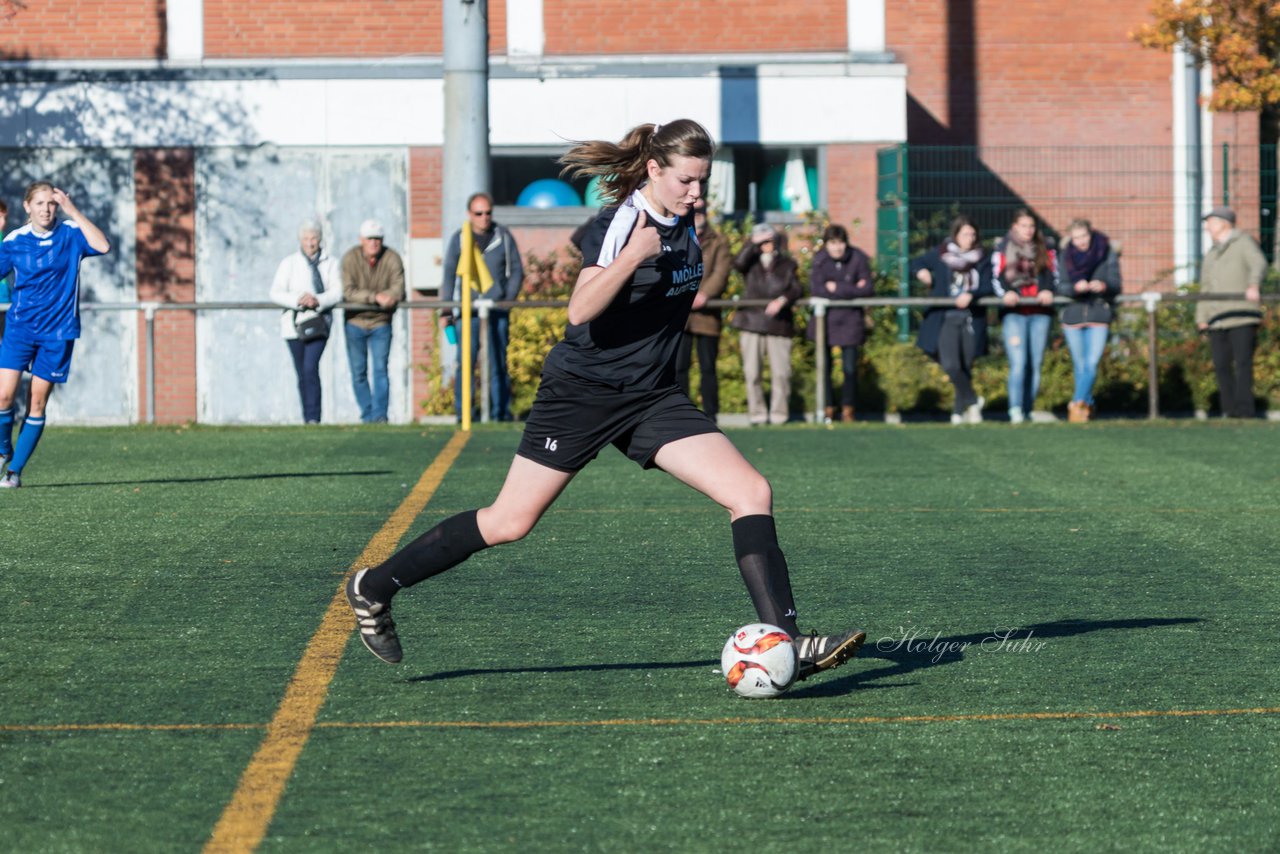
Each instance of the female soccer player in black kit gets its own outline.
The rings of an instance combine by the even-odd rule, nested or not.
[[[583,266],[570,299],[565,337],[547,356],[537,394],[521,442],[502,489],[492,505],[448,518],[375,568],[361,570],[350,577],[345,590],[365,646],[384,662],[397,663],[403,655],[389,609],[394,594],[456,565],[482,549],[524,538],[576,474],[610,443],[645,468],[660,468],[729,510],[736,559],[760,620],[781,627],[794,638],[800,662],[800,679],[843,663],[855,654],[866,637],[861,629],[828,636],[799,634],[786,562],[775,532],[770,484],[682,391],[675,379],[675,361],[682,330],[701,281],[702,259],[693,224],[692,206],[704,194],[715,146],[706,130],[693,120],[681,119],[665,125],[640,124],[617,144],[601,141],[580,142],[561,159],[567,173],[582,177],[599,176],[607,203],[582,238]]]

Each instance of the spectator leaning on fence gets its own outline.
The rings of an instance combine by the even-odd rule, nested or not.
[[[987,350],[987,310],[978,303],[980,299],[993,294],[992,268],[981,245],[977,227],[969,217],[962,216],[953,221],[948,239],[912,262],[911,270],[917,280],[930,287],[929,297],[952,299],[951,305],[929,307],[922,319],[916,344],[927,354],[938,361],[954,386],[952,424],[981,423],[984,399],[976,393],[972,380],[973,362]]]
[[[0,346],[0,468],[8,466],[0,481],[0,489],[21,487],[21,473],[36,448],[45,426],[45,406],[55,386],[68,381],[73,348],[81,333],[79,310],[79,271],[81,259],[110,252],[110,244],[103,232],[78,210],[64,191],[47,182],[39,181],[28,186],[23,202],[30,221],[9,234],[0,245],[0,277],[14,273],[13,296],[6,331]],[[12,440],[16,391],[24,370],[32,373],[26,417],[15,445]],[[56,217],[60,209],[70,218],[64,222]]]
[[[1068,227],[1068,241],[1058,254],[1060,275],[1058,285],[1060,294],[1072,300],[1060,310],[1060,320],[1072,360],[1074,383],[1073,397],[1068,406],[1068,421],[1078,423],[1088,422],[1094,415],[1094,389],[1099,364],[1106,348],[1113,311],[1112,303],[1122,288],[1118,249],[1103,232],[1093,230],[1089,220],[1076,219]]]
[[[379,221],[371,219],[362,223],[359,233],[361,242],[345,254],[342,261],[343,302],[371,305],[369,310],[346,309],[344,329],[347,353],[355,397],[360,409],[361,421],[367,423],[387,422],[389,395],[388,365],[392,333],[391,320],[395,307],[405,298],[405,274],[401,256],[384,244],[384,228]]]
[[[1200,293],[1243,295],[1246,301],[1202,301],[1197,304],[1196,321],[1199,329],[1207,332],[1219,390],[1220,405],[1224,415],[1233,418],[1253,418],[1256,412],[1253,390],[1253,358],[1258,328],[1261,322],[1260,286],[1267,269],[1265,256],[1251,236],[1235,228],[1236,220],[1234,211],[1226,207],[1217,207],[1203,218],[1213,243],[1201,262]]]
[[[734,261],[734,268],[744,275],[745,287],[742,296],[744,300],[769,300],[765,306],[745,306],[737,309],[730,323],[740,331],[740,345],[746,389],[749,421],[753,425],[786,423],[789,419],[792,340],[795,334],[792,305],[804,295],[797,274],[797,264],[786,252],[785,236],[766,223],[754,225],[750,239]],[[762,364],[767,356],[770,370],[770,400],[767,410],[763,391]]]
[[[339,264],[321,246],[321,226],[312,220],[301,224],[298,234],[300,250],[290,254],[280,262],[270,288],[270,300],[285,308],[280,321],[281,334],[290,352],[297,376],[304,424],[320,423],[322,398],[319,364],[327,344],[332,322],[331,309],[342,300],[342,284]]]
[[[459,299],[464,282],[470,282],[473,300],[481,297],[494,301],[516,301],[523,283],[523,268],[518,247],[509,230],[493,220],[494,202],[488,193],[478,192],[470,197],[467,204],[468,221],[451,238],[446,251],[440,298],[445,301]],[[489,376],[489,414],[492,421],[511,421],[513,417],[510,407],[510,382],[507,361],[509,338],[509,310],[495,307],[490,310],[488,324]],[[482,325],[474,308],[471,323],[471,353],[473,368],[478,358]],[[455,386],[455,410],[461,417],[461,358]],[[442,329],[449,324],[458,322],[451,308],[441,312]],[[476,410],[481,405],[473,391],[472,405]]]
[[[693,302],[677,354],[676,366],[677,382],[687,395],[690,391],[690,370],[694,351],[696,350],[700,372],[701,408],[713,422],[717,419],[719,406],[718,391],[717,361],[722,323],[721,310],[704,307],[707,301],[720,298],[727,286],[732,261],[727,239],[709,225],[705,200],[699,199],[693,206],[694,227],[703,256],[703,274],[701,284]]]
[[[1009,417],[1012,423],[1022,423],[1033,407],[1039,390],[1041,369],[1051,323],[1056,280],[1056,261],[1053,249],[1047,246],[1034,215],[1025,208],[1015,213],[1009,232],[997,242],[992,256],[994,292],[1002,298],[1002,335],[1009,364],[1008,381]],[[1020,298],[1035,298],[1036,305],[1019,305]]]
[[[874,287],[869,258],[863,250],[850,244],[847,230],[841,225],[831,224],[824,231],[822,248],[815,254],[811,272],[811,296],[833,300],[850,300],[874,296]],[[866,318],[863,309],[855,307],[832,307],[825,313],[826,343],[829,353],[827,375],[821,379],[825,383],[826,403],[824,415],[827,424],[837,419],[832,378],[835,362],[832,356],[836,347],[840,348],[843,377],[840,398],[839,419],[848,422],[854,421],[857,390],[857,376],[859,349],[866,339]],[[818,320],[816,315],[807,330],[808,339],[816,341]]]

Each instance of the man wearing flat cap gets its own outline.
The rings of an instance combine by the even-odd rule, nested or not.
[[[360,408],[361,422],[380,423],[388,420],[389,390],[388,365],[391,341],[391,321],[395,308],[405,298],[405,274],[402,259],[398,253],[384,244],[385,230],[379,221],[370,218],[362,223],[359,231],[360,243],[345,254],[341,265],[344,302],[370,305],[368,310],[346,309],[344,329],[348,359],[355,397]]]
[[[1197,302],[1196,319],[1198,328],[1208,335],[1219,391],[1220,406],[1224,416],[1232,418],[1253,418],[1256,412],[1253,388],[1253,358],[1258,328],[1261,322],[1260,286],[1268,268],[1265,257],[1254,238],[1236,228],[1235,212],[1228,207],[1216,207],[1204,217],[1205,227],[1213,242],[1202,261],[1200,284],[1201,294],[1244,295],[1244,300]]]

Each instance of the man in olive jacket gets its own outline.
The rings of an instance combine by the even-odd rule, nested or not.
[[[380,222],[370,219],[360,226],[360,244],[344,254],[341,267],[344,302],[370,305],[370,310],[346,309],[344,328],[347,352],[354,393],[360,409],[361,422],[380,423],[388,420],[389,390],[388,367],[391,339],[391,319],[396,306],[405,298],[405,273],[401,255],[384,245],[384,229]]]
[[[1253,389],[1253,359],[1258,327],[1261,322],[1260,286],[1267,269],[1265,257],[1253,237],[1235,228],[1236,216],[1230,208],[1217,207],[1204,217],[1205,227],[1214,243],[1202,260],[1200,283],[1201,293],[1243,295],[1246,301],[1202,301],[1197,304],[1196,320],[1199,330],[1207,331],[1218,384],[1221,409],[1228,418],[1253,418],[1256,410]]]

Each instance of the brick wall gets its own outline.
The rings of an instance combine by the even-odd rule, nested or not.
[[[643,4],[624,0],[544,0],[545,53],[550,54],[670,54],[755,51],[803,52],[808,51],[839,51],[847,49],[846,0],[812,0],[804,5],[802,14],[786,14],[779,3],[766,0],[743,0],[714,4],[714,10],[678,0],[652,0]]]
[[[886,43],[908,67],[909,115],[908,137],[912,142],[933,144],[1030,145],[1169,144],[1172,123],[1169,55],[1134,45],[1127,34],[1148,18],[1149,0],[1081,0],[1068,10],[1058,5],[990,0],[905,0],[886,4]]]
[[[195,158],[191,149],[137,149],[135,155],[137,297],[139,301],[195,302]],[[155,317],[156,422],[161,423],[180,423],[196,419],[196,325],[193,311],[160,311]],[[145,349],[139,345],[139,420],[147,420]],[[146,342],[145,320],[139,317],[139,342]]]
[[[842,144],[827,146],[827,198],[831,222],[844,225],[849,231],[851,241],[874,257],[876,246],[876,165],[876,151],[880,146],[873,144]]]
[[[15,8],[13,16],[0,22],[0,59],[153,59],[165,56],[165,0],[24,0],[21,8]]]
[[[363,4],[340,0],[319,0],[303,5],[284,0],[204,0],[205,52],[209,58],[282,57],[382,57],[438,55],[442,52],[442,4],[437,0],[410,3],[399,0],[377,0]],[[491,53],[503,53],[506,49],[506,4],[501,0],[489,0],[488,9],[490,18],[489,39]]]

